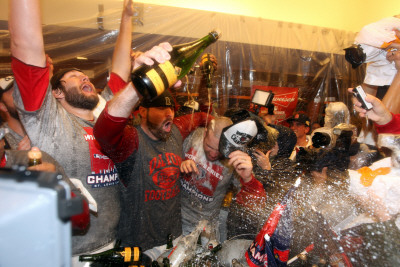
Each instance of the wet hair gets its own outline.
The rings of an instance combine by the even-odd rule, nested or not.
[[[76,68],[66,68],[58,71],[54,74],[50,80],[50,84],[51,84],[53,90],[60,88],[62,77],[67,73],[71,71],[78,71],[83,73],[80,69]],[[60,89],[64,89],[64,87],[63,87]]]
[[[296,144],[297,140],[297,138],[294,132],[294,131],[287,127],[282,125],[268,125],[271,127],[277,130],[278,132],[277,141],[279,148],[277,156],[282,157],[289,158]]]
[[[212,119],[208,125],[207,128],[207,134],[210,132],[212,132],[215,137],[220,138],[222,131],[224,128],[233,124],[232,120],[227,117],[217,117],[213,119]]]

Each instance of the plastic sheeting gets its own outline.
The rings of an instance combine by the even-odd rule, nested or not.
[[[323,113],[324,102],[339,101],[349,104],[349,96],[346,89],[361,83],[364,77],[365,68],[351,69],[350,64],[345,61],[343,49],[354,42],[355,33],[311,26],[219,13],[139,3],[135,3],[137,13],[134,18],[133,49],[144,51],[159,43],[167,41],[173,44],[179,44],[202,37],[215,28],[222,30],[222,38],[204,51],[215,54],[218,61],[218,69],[213,78],[212,102],[217,113],[224,113],[228,107],[248,108],[251,100],[252,88],[258,86],[291,87],[298,89],[298,99],[296,110],[307,112],[313,121],[318,120],[318,115]],[[122,5],[118,1],[118,7],[107,9],[98,4],[98,15],[55,25],[44,25],[45,49],[52,59],[56,70],[61,67],[74,66],[85,70],[97,88],[103,88],[106,83],[113,48],[118,32]],[[207,90],[198,87],[201,74],[196,64],[193,74],[189,75],[182,87],[173,92],[177,97],[178,103],[183,104],[188,98],[188,91],[197,99],[207,99]],[[9,52],[9,37],[6,20],[0,22],[1,57],[0,66],[1,77],[11,74]],[[59,9],[60,15],[67,16]]]

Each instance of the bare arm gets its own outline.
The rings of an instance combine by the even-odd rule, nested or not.
[[[40,5],[38,0],[9,0],[9,27],[11,38],[11,51],[12,55],[27,64],[42,67],[46,67],[46,57],[44,51],[44,45],[42,31]]]
[[[132,16],[134,11],[133,4],[132,0],[124,0],[124,4],[121,19],[120,28],[116,43],[113,54],[112,63],[112,67],[111,71],[119,75],[126,83],[129,79],[129,77],[131,70],[131,58],[130,60],[132,37]]]
[[[367,111],[361,107],[361,103],[354,97],[352,99],[354,105],[354,109],[359,113],[360,117],[364,117],[366,116],[377,124],[380,125],[384,125],[388,123],[392,120],[392,115],[391,113],[381,101],[377,98],[371,95],[367,94],[366,98],[365,99],[367,102],[371,103],[373,107],[372,109]],[[352,88],[349,88],[348,91],[352,93]]]
[[[394,60],[397,71],[397,72],[389,88],[382,101],[385,106],[393,113],[398,114],[396,113],[400,113],[400,50],[400,44],[398,43],[393,43],[387,48],[392,49],[397,49],[397,51],[393,50],[387,52],[387,56],[386,57],[388,61],[393,62]],[[400,38],[400,31],[396,30],[395,31],[397,36]]]

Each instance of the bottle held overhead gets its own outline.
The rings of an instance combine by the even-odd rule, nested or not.
[[[161,94],[164,90],[173,86],[176,82],[187,74],[202,52],[210,45],[218,40],[221,34],[219,30],[213,30],[207,35],[199,39],[192,42],[177,45],[173,46],[173,50],[171,52],[171,59],[163,63],[151,65],[143,65],[135,69],[131,74],[132,83],[142,96],[146,98],[152,99]]]

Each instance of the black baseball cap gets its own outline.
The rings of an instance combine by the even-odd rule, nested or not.
[[[302,113],[298,113],[293,116],[287,119],[288,124],[289,123],[294,122],[298,122],[305,125],[305,126],[310,127],[311,122],[308,116]]]
[[[143,107],[149,108],[150,107],[170,107],[174,108],[175,106],[175,104],[174,99],[169,91],[170,90],[165,90],[164,92],[155,98],[153,99],[144,98],[141,103],[140,105]]]
[[[50,80],[51,85],[53,90],[59,88],[60,82],[60,81],[64,75],[68,72],[73,71],[77,71],[81,72],[83,71],[77,68],[65,68],[58,71],[54,74]]]
[[[0,100],[2,96],[2,95],[13,87],[14,79],[14,77],[12,76],[8,76],[4,78],[1,78],[0,81]]]

